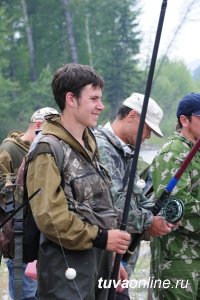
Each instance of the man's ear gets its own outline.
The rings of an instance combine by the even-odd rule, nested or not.
[[[68,92],[67,94],[66,92],[65,100],[67,105],[73,107],[76,102],[77,102],[75,97],[73,93],[72,92]]]
[[[135,119],[138,117],[138,113],[136,111],[132,110],[131,110],[126,117],[128,122],[132,122],[136,120]]]
[[[187,128],[190,122],[190,120],[188,119],[189,118],[184,115],[181,115],[180,117],[180,121],[182,125],[183,128]]]

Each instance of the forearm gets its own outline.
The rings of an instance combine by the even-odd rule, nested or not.
[[[184,207],[184,213],[183,218],[181,221],[181,225],[186,229],[192,232],[200,232],[200,225],[199,221],[200,209],[200,200],[198,196],[199,192],[198,193],[199,187],[198,180],[199,177],[195,179],[194,176],[191,175],[194,168],[193,166],[189,166],[183,174],[174,189],[173,188],[172,194],[178,199],[182,200]],[[153,172],[153,185],[156,196],[159,197],[163,190],[167,185],[172,177],[174,175],[175,171],[179,169],[179,165],[177,165],[178,158],[172,157],[168,167],[164,169],[160,162],[159,169],[158,173],[154,165]],[[198,168],[197,167],[195,172],[198,177]],[[159,159],[162,161],[162,157]]]
[[[153,216],[150,210],[150,208],[143,208],[140,204],[141,195],[132,195],[129,212],[128,217],[128,224],[127,229],[129,233],[140,233],[144,230],[148,228],[151,224],[153,220]],[[120,192],[115,189],[115,192],[112,188],[112,192],[114,196],[114,204],[118,211],[118,213],[120,217],[121,220],[123,212],[123,211],[126,198],[126,193],[124,192]]]

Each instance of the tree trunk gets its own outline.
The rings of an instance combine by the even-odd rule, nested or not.
[[[35,54],[34,47],[32,31],[30,26],[29,23],[27,11],[27,8],[25,0],[21,0],[21,4],[23,12],[25,24],[25,28],[27,37],[28,47],[30,57],[31,71],[31,75],[30,76],[32,81],[35,81],[37,77],[36,74],[35,58]]]
[[[187,6],[183,15],[175,30],[172,35],[172,37],[169,41],[168,45],[166,48],[164,55],[162,55],[162,58],[159,65],[157,69],[157,71],[154,77],[154,85],[155,83],[155,82],[160,73],[162,67],[171,49],[173,44],[182,28],[185,24],[187,21],[189,14],[192,10],[199,0],[192,0]]]
[[[92,50],[90,37],[89,24],[89,17],[87,12],[86,11],[85,18],[85,23],[86,37],[86,41],[88,50],[89,58],[89,62],[90,66],[94,66],[93,65]]]
[[[70,11],[69,4],[69,0],[61,0],[64,6],[64,10],[66,25],[67,34],[70,48],[72,61],[73,62],[77,63],[78,61],[78,56],[77,51],[74,34],[73,31],[73,26],[72,17]]]

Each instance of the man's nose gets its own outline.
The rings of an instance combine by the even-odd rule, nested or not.
[[[97,106],[97,107],[99,110],[103,110],[105,107],[101,100],[99,100]]]

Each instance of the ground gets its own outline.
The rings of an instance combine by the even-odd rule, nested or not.
[[[148,291],[147,287],[149,278],[150,266],[150,253],[149,242],[145,241],[142,241],[141,245],[139,258],[136,266],[135,271],[131,278],[133,288],[129,288],[130,294],[130,296],[131,300],[147,300],[148,298]]]
[[[8,280],[7,268],[2,258],[2,262],[0,266],[0,300],[8,300],[10,299],[8,295],[8,282],[7,278]]]

